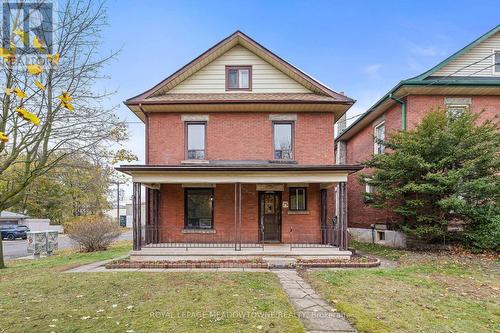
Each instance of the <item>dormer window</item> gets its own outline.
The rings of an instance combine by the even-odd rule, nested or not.
[[[251,90],[252,78],[252,66],[226,66],[226,90]]]

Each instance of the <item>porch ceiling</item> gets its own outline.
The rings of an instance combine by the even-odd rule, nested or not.
[[[348,174],[360,170],[362,166],[356,165],[293,165],[225,166],[188,166],[180,165],[164,166],[142,165],[133,165],[129,166],[122,166],[116,169],[127,174],[132,176],[134,182],[150,184],[170,183],[172,184],[195,183],[201,184],[246,183],[334,183],[347,181]]]

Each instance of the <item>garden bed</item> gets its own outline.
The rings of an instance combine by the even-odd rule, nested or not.
[[[365,268],[376,267],[380,266],[380,260],[376,258],[372,257],[360,256],[352,256],[350,260],[332,259],[298,259],[295,267],[302,268],[324,267],[339,268]]]
[[[124,259],[111,262],[104,266],[108,269],[136,268],[140,269],[147,268],[165,269],[174,268],[268,268],[268,263],[264,262],[261,258],[256,259],[225,260],[212,260],[196,261],[190,260],[168,261],[132,261]]]

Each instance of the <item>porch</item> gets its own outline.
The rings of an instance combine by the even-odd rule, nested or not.
[[[359,166],[341,166],[337,165],[319,166],[281,165],[251,166],[183,166],[128,166],[117,169],[132,175],[134,184],[133,205],[133,234],[134,246],[131,256],[132,260],[188,260],[235,259],[261,257],[290,258],[349,258],[347,231],[346,181],[349,173],[358,170]],[[146,201],[145,221],[141,221],[141,198],[144,194]],[[295,209],[302,204],[302,210]],[[195,203],[200,207],[191,208]]]

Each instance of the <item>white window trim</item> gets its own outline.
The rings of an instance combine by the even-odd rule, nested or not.
[[[382,121],[375,126],[374,127],[374,149],[373,151],[375,155],[379,155],[378,148],[380,144],[376,141],[377,136],[376,138],[377,129],[383,126],[385,126],[385,121]],[[385,128],[384,131],[384,138],[381,140],[385,140]],[[385,152],[385,149],[384,150]]]
[[[496,72],[495,69],[495,57],[496,53],[499,53],[500,55],[500,49],[492,49],[492,62],[491,60],[492,66],[492,75],[495,76],[500,76],[500,72]]]

